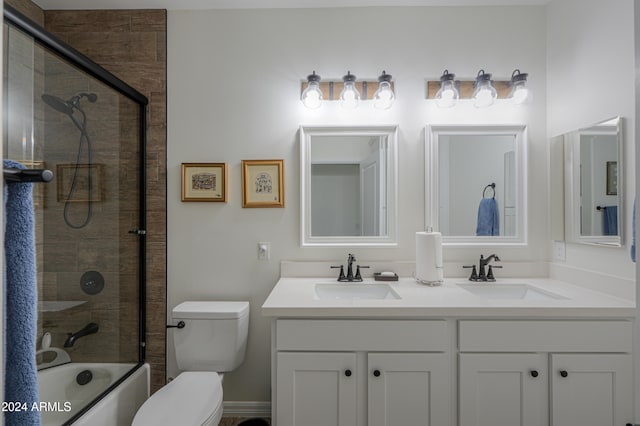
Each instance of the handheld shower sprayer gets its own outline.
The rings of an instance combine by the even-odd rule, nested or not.
[[[63,216],[66,224],[70,227],[76,229],[80,229],[86,226],[90,222],[92,215],[92,208],[93,174],[92,145],[87,130],[87,117],[81,105],[81,100],[85,98],[92,103],[96,103],[98,96],[94,93],[81,92],[66,100],[56,96],[48,94],[43,94],[41,98],[43,102],[55,110],[68,116],[77,129],[80,131],[80,137],[74,172],[69,191],[65,201]],[[82,160],[83,142],[87,143],[87,212],[84,220],[81,224],[72,223],[68,216],[68,211],[72,200],[76,191],[79,178],[80,166],[80,161]],[[76,116],[75,111],[79,111],[80,119]]]

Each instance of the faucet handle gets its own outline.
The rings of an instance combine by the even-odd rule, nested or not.
[[[471,274],[469,278],[470,281],[478,281],[478,276],[476,268],[476,265],[464,265],[463,268],[472,268],[472,270]]]
[[[495,268],[502,268],[502,266],[494,265],[489,265],[488,267],[488,271],[486,277],[487,281],[495,281],[495,277],[494,277],[492,269]]]
[[[489,265],[488,270],[486,277],[487,281],[495,281],[495,277],[494,277],[492,269],[492,265]]]
[[[369,266],[365,266],[357,265],[356,274],[354,278],[355,281],[361,281],[363,280],[360,272],[360,268],[369,268]]]
[[[346,279],[344,271],[344,266],[342,265],[338,265],[340,266],[331,266],[332,269],[336,268],[340,268],[339,276],[337,280],[340,281],[345,281]]]

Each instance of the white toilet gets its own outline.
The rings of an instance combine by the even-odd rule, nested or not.
[[[217,426],[222,416],[223,406],[222,377],[219,373],[232,371],[244,361],[248,333],[249,313],[249,302],[186,301],[176,306],[172,312],[173,325],[183,321],[186,325],[182,328],[173,328],[173,338],[177,365],[180,373],[177,377],[154,394],[140,407],[131,426],[183,425],[188,426]]]

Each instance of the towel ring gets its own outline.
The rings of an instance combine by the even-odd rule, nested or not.
[[[495,183],[491,183],[484,188],[483,193],[483,198],[486,198],[486,190],[489,188],[491,188],[493,192],[493,194],[491,198],[495,198],[495,188],[496,184]]]

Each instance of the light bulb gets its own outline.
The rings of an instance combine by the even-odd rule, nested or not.
[[[484,70],[480,70],[478,73],[475,84],[476,87],[473,96],[474,106],[480,108],[491,106],[494,102],[497,97],[497,93],[491,81],[491,74],[485,73]]]
[[[455,79],[455,74],[450,73],[446,69],[443,74],[440,78],[441,84],[440,88],[435,96],[436,104],[441,108],[449,108],[455,106],[459,98],[459,92],[455,86],[454,77]]]
[[[322,103],[323,98],[319,83],[320,81],[320,76],[313,71],[313,73],[307,77],[308,81],[308,85],[302,93],[301,98],[302,103],[309,109],[316,109],[320,107]]]
[[[395,96],[390,83],[392,76],[383,71],[381,76],[378,77],[379,86],[373,96],[374,102],[374,107],[378,109],[388,109],[392,106]]]
[[[530,91],[526,86],[526,83],[528,75],[527,73],[521,73],[517,68],[512,74],[511,80],[511,84],[512,88],[508,98],[511,102],[517,105],[528,104],[532,99],[532,95]]]
[[[358,106],[360,98],[360,94],[355,86],[356,76],[351,74],[348,70],[348,74],[343,77],[344,87],[340,94],[340,99],[342,107],[346,109],[354,109]]]

